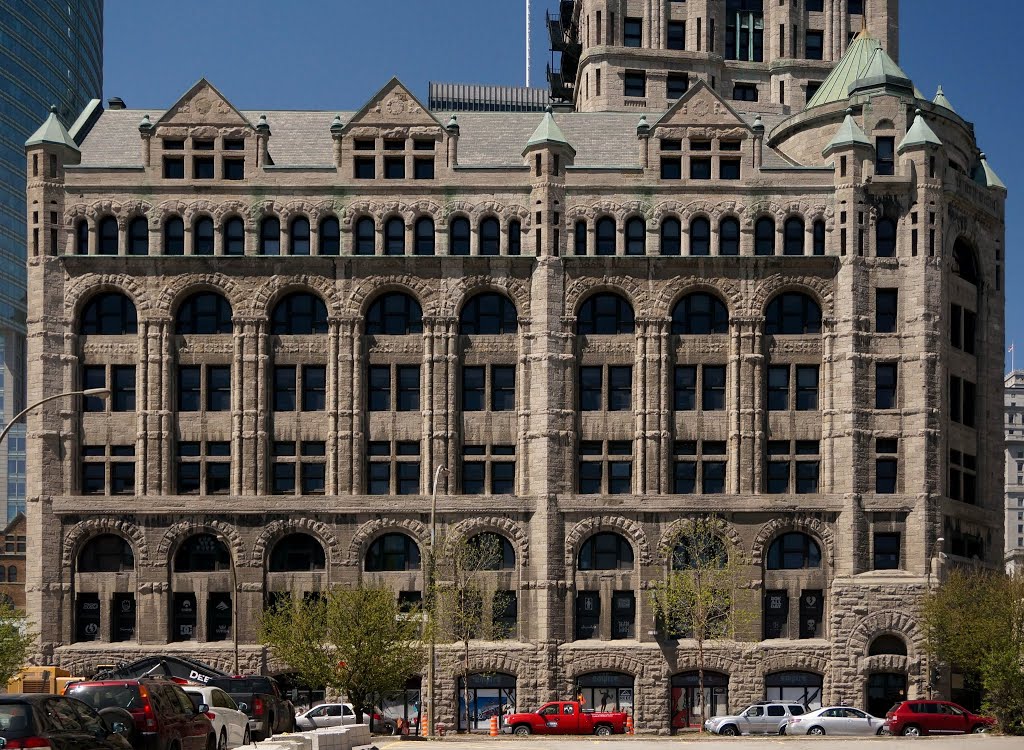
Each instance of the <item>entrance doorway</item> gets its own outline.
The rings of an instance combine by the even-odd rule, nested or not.
[[[671,726],[672,732],[682,729],[701,726],[707,718],[728,714],[728,675],[709,671],[704,671],[704,694],[701,700],[700,691],[699,672],[694,671],[673,675],[671,681],[670,704]]]
[[[468,723],[469,731],[489,730],[489,721],[492,716],[498,716],[500,726],[506,713],[515,710],[516,702],[516,675],[500,673],[476,674],[469,675],[468,690],[469,707],[467,712],[464,689],[465,679],[460,677],[458,683],[458,731],[465,731]]]
[[[866,710],[872,715],[883,719],[890,708],[907,697],[907,678],[905,674],[899,673],[874,673],[869,676],[867,687]]]

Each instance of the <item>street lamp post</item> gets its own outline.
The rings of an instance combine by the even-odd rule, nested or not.
[[[4,439],[12,427],[23,417],[30,411],[50,401],[62,398],[74,396],[97,397],[105,397],[110,395],[111,391],[107,388],[95,388],[83,390],[71,391],[61,393],[43,398],[31,404],[13,417],[4,427],[0,434],[0,445],[2,445]]]
[[[929,549],[929,556],[927,562],[927,587],[926,596],[930,596],[932,590],[931,583],[935,554],[939,548],[945,541],[944,537],[938,537]],[[928,665],[928,691],[929,699],[933,698],[935,690],[935,675],[936,671],[930,661],[932,657],[930,645],[930,626],[927,633],[928,639],[929,662]]]
[[[428,688],[427,736],[433,737],[435,721],[435,659],[436,635],[434,631],[435,622],[433,616],[433,589],[435,566],[436,513],[437,505],[437,490],[440,474],[448,472],[447,468],[441,464],[435,471],[432,484],[432,498],[430,520],[430,545],[426,586],[426,592],[429,617],[429,636],[427,678]]]
[[[231,629],[233,645],[233,675],[239,675],[239,655],[238,624],[238,600],[239,596],[237,580],[236,564],[230,541],[219,531],[214,529],[211,533],[227,548],[231,563],[230,569],[231,579],[231,602],[232,620]]]

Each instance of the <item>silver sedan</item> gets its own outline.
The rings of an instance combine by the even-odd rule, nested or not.
[[[858,709],[849,707],[826,707],[798,716],[790,717],[784,731],[788,735],[814,735],[818,736],[829,735],[876,735],[881,733],[884,720],[870,715]]]

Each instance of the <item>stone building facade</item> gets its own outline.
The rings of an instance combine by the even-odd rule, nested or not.
[[[481,727],[486,707],[512,701],[524,708],[582,690],[590,705],[630,708],[641,731],[666,732],[764,697],[888,707],[894,698],[931,689],[916,601],[939,572],[940,552],[998,562],[1002,556],[1003,187],[975,143],[972,129],[943,98],[924,100],[875,36],[864,32],[823,82],[816,105],[764,112],[724,98],[702,77],[667,109],[558,113],[432,113],[395,79],[356,112],[239,112],[209,81],[200,81],[164,112],[106,110],[89,129],[69,134],[54,115],[27,144],[29,211],[37,205],[41,243],[30,248],[30,400],[84,388],[109,387],[109,399],[54,400],[33,413],[29,423],[29,516],[28,607],[43,629],[40,658],[78,672],[145,654],[181,652],[231,670],[236,639],[243,671],[280,670],[257,641],[257,614],[277,597],[363,582],[385,582],[406,602],[421,593],[434,481],[442,539],[496,533],[507,553],[491,584],[515,598],[500,616],[514,627],[506,640],[471,643],[469,674]],[[648,592],[672,564],[667,542],[695,516],[716,514],[723,544],[745,570],[737,606],[754,615],[734,640],[709,642],[704,701],[695,686],[695,644],[659,633]],[[442,648],[436,718],[456,722],[459,653]],[[419,699],[414,678],[406,708]]]
[[[1005,515],[1005,560],[1007,572],[1017,572],[1024,568],[1024,371],[1014,370],[1005,376]]]

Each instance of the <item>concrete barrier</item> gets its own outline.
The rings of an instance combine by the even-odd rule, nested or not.
[[[273,736],[270,740],[259,743],[258,750],[353,750],[373,745],[368,725],[351,725],[349,726],[324,728],[303,732]]]

